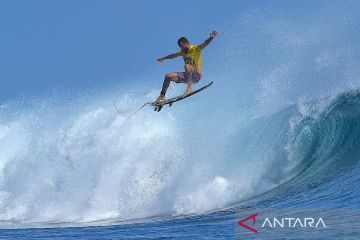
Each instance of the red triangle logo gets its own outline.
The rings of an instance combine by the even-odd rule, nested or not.
[[[258,214],[259,213],[256,213],[243,219],[238,221],[237,224],[246,229],[255,233],[257,233],[257,230],[254,228],[253,228],[256,222],[256,218]],[[249,226],[244,223],[248,221],[248,220],[252,220],[252,227]]]

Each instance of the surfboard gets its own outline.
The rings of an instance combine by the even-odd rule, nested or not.
[[[189,94],[185,94],[174,97],[166,100],[159,103],[153,102],[149,102],[144,104],[131,114],[130,115],[122,113],[119,109],[116,104],[116,97],[113,102],[114,106],[119,114],[122,116],[127,117],[131,117],[133,116],[147,105],[152,106],[154,107],[154,111],[155,111],[159,112],[165,104],[166,105],[172,106],[172,104],[179,101],[187,98],[209,87],[213,84],[213,81],[211,81],[211,82],[204,86],[194,91]]]
[[[149,105],[154,107],[154,111],[160,112],[164,105],[169,105],[169,107],[171,107],[173,103],[174,103],[187,98],[209,87],[213,84],[213,81],[211,81],[211,82],[204,86],[194,91],[189,94],[185,94],[170,98],[166,100],[159,103],[153,102]]]

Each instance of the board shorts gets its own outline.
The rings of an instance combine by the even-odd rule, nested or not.
[[[179,83],[188,83],[192,80],[191,84],[192,83],[198,83],[201,78],[201,74],[199,73],[195,70],[194,71],[192,75],[192,78],[188,79],[187,74],[186,72],[176,72],[178,79],[174,82]]]

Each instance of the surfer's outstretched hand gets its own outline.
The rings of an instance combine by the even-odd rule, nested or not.
[[[213,30],[210,34],[211,39],[212,38],[215,38],[218,34],[219,33],[215,30]]]
[[[158,62],[162,62],[166,59],[163,57],[159,58],[157,60]]]

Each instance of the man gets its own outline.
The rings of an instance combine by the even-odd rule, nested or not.
[[[184,94],[188,94],[192,92],[192,83],[198,83],[201,78],[201,56],[202,50],[219,34],[215,30],[210,33],[210,37],[203,42],[202,44],[198,45],[194,45],[190,44],[188,40],[184,37],[178,38],[178,44],[181,49],[177,52],[169,55],[165,57],[158,58],[157,61],[160,62],[164,61],[166,59],[172,59],[177,57],[182,56],[185,64],[184,66],[185,72],[176,72],[166,73],[165,77],[160,95],[157,99],[155,103],[160,103],[165,100],[165,95],[171,81],[178,83],[186,83],[187,87]]]

